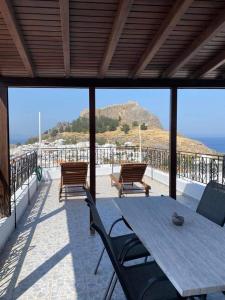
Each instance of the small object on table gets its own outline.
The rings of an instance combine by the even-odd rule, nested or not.
[[[184,217],[183,216],[179,216],[175,211],[174,214],[172,216],[172,221],[174,225],[178,226],[182,226],[184,222]]]

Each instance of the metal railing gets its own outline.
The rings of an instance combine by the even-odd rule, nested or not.
[[[39,150],[38,161],[39,165],[44,168],[48,168],[55,167],[59,166],[61,162],[81,161],[88,162],[90,158],[90,154],[89,147],[84,147],[80,148],[43,148]],[[124,161],[139,161],[140,156],[139,147],[96,147],[96,165],[111,164],[120,163]]]
[[[223,155],[204,154],[178,151],[177,154],[177,175],[180,177],[186,178],[206,184],[211,180],[215,180],[223,184],[225,183],[225,159]],[[96,147],[96,165],[113,164],[119,164],[123,162],[135,162],[142,161],[148,163],[153,168],[166,172],[169,170],[169,151],[166,149],[143,147],[141,153],[139,147]],[[57,167],[61,162],[76,161],[84,161],[88,162],[90,155],[88,147],[81,148],[77,148],[43,148],[39,150],[38,162],[40,166],[46,168]]]
[[[224,170],[225,164],[225,159],[224,161],[225,156],[221,155],[209,155],[197,153],[190,153],[178,152],[177,157],[177,173],[179,177],[182,177],[206,184],[211,180],[214,180],[224,185],[225,181],[224,175],[225,176]]]
[[[14,194],[18,189],[22,187],[29,178],[35,171],[37,167],[38,156],[37,151],[32,151],[24,154],[15,158],[11,159],[10,164],[11,187],[11,194]]]
[[[11,179],[10,182],[11,196],[11,200],[13,204],[14,210],[14,219],[15,229],[17,225],[17,202],[18,196],[16,192],[25,185],[27,186],[27,193],[28,203],[30,203],[30,181],[31,177],[35,172],[37,168],[38,155],[37,151],[32,151],[24,154],[20,156],[14,158],[10,160],[10,175]]]

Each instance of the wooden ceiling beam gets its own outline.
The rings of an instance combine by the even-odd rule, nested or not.
[[[225,23],[225,10],[224,10],[216,17],[215,17],[208,27],[190,44],[190,46],[186,48],[180,56],[163,72],[162,77],[165,78],[169,78],[174,76],[176,72],[184,66],[190,59],[194,57],[201,47],[202,47],[208,42],[218,33],[223,29],[224,29]]]
[[[107,46],[102,63],[100,68],[99,75],[100,77],[104,77],[107,71],[111,61],[117,45],[121,35],[128,16],[130,10],[133,3],[133,0],[120,0],[119,6],[117,12],[109,39]]]
[[[4,77],[0,76],[0,82],[4,84],[9,87],[52,87],[57,88],[61,87],[84,88],[94,87],[97,88],[133,88],[131,89],[140,88],[162,88],[168,89],[173,87],[180,88],[221,88],[225,89],[225,79],[191,79],[169,78],[150,78],[139,78],[135,79],[129,78],[101,78],[91,77],[87,78],[75,77],[66,78],[48,77],[37,77],[33,78],[23,77]]]
[[[14,42],[18,52],[29,75],[30,77],[34,77],[34,68],[27,48],[26,48],[22,33],[21,32],[18,24],[14,14],[12,6],[11,1],[7,0],[1,0],[0,3],[0,9],[8,30]]]
[[[193,73],[190,77],[193,78],[200,78],[207,74],[207,73],[211,72],[216,69],[225,64],[225,49],[222,51],[207,62],[204,64]]]
[[[69,0],[59,0],[60,10],[61,27],[62,33],[63,53],[64,58],[64,62],[65,76],[68,77],[70,76],[70,33],[69,14]]]
[[[162,23],[159,29],[149,44],[146,50],[143,54],[140,60],[136,66],[135,67],[131,74],[132,77],[138,77],[144,70],[151,61],[156,54],[160,48],[164,43],[172,31],[175,27],[182,16],[191,4],[192,4],[193,0],[177,0],[174,5],[165,19]]]

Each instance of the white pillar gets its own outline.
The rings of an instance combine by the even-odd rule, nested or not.
[[[41,112],[39,112],[39,147],[41,147],[41,141],[42,143],[41,134]]]
[[[142,160],[142,146],[141,131],[141,126],[139,123],[139,161],[141,164]]]

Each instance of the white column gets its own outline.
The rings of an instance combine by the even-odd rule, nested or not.
[[[139,161],[141,164],[142,160],[142,146],[141,131],[141,126],[139,123]]]
[[[41,112],[39,112],[39,147],[41,147],[41,141],[42,143],[41,134]]]

